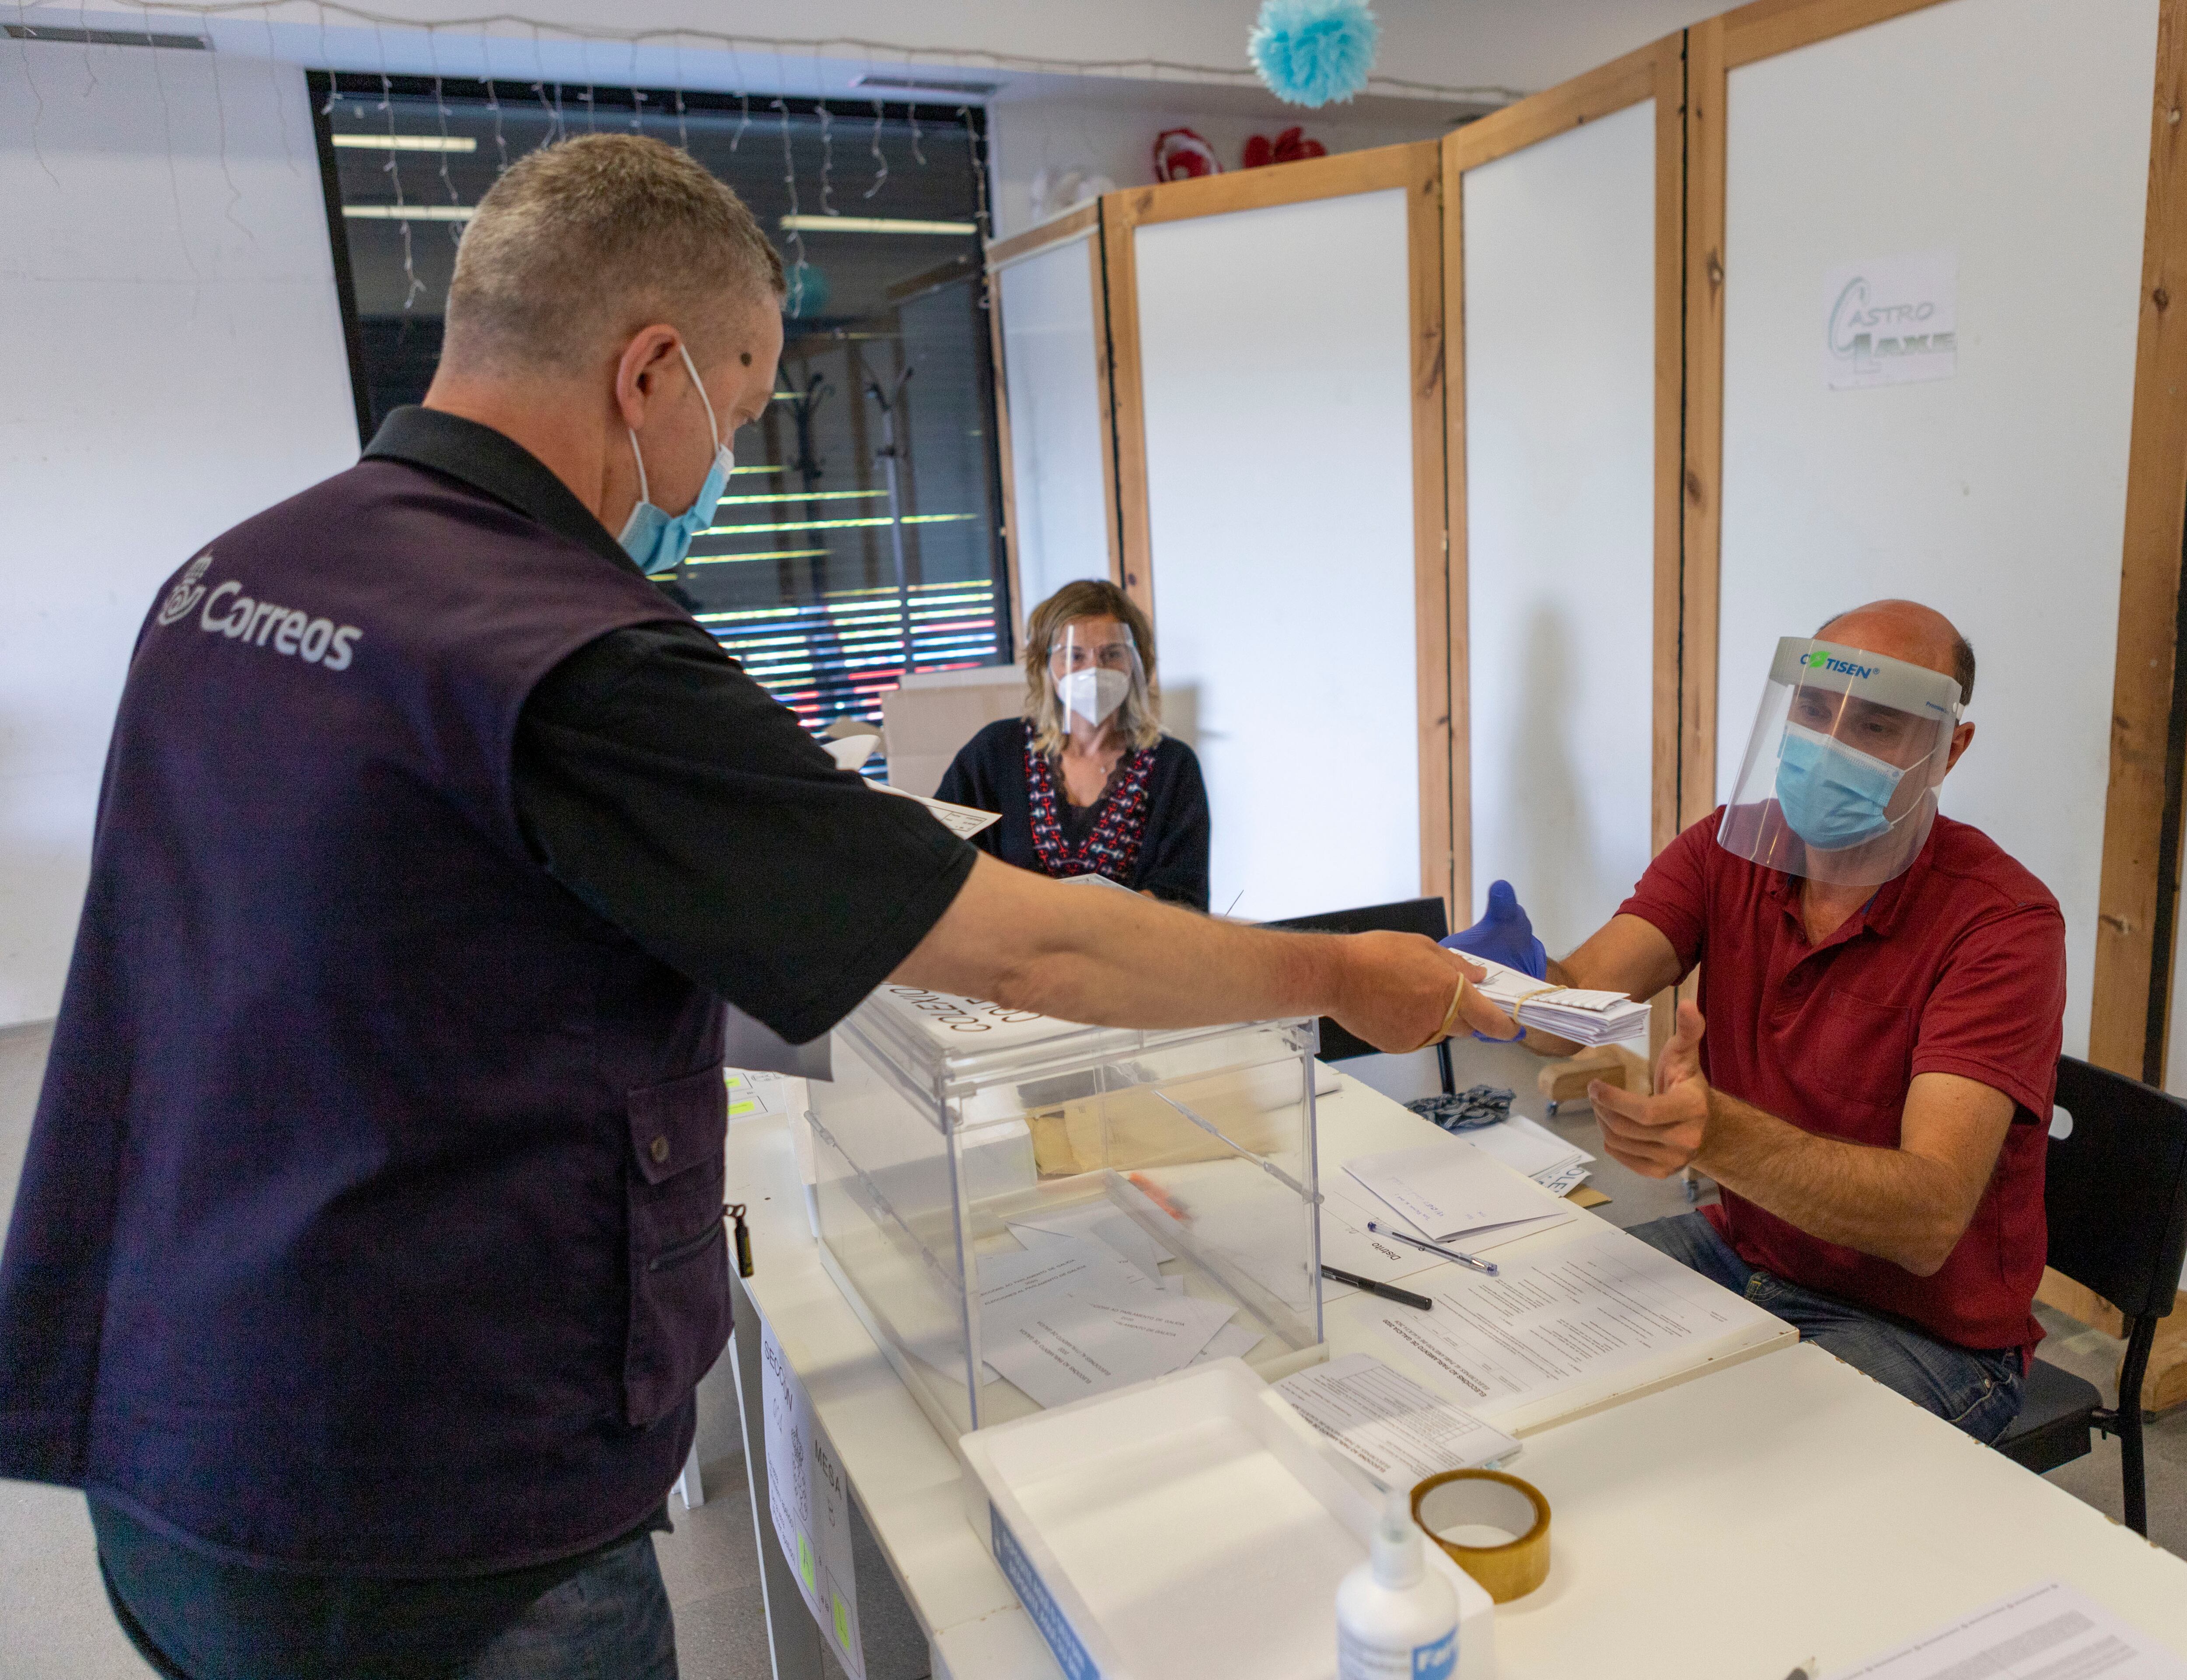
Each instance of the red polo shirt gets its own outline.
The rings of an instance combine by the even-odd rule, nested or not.
[[[1977,829],[1941,816],[1914,862],[1819,946],[1809,944],[1798,913],[1799,878],[1738,858],[1715,843],[1721,811],[1687,829],[1653,862],[1622,910],[1658,927],[1677,951],[1683,975],[1700,963],[1703,1071],[1715,1087],[1807,1131],[1862,1144],[1896,1148],[1909,1082],[1924,1071],[1960,1075],[2004,1093],[2016,1104],[2014,1121],[1972,1222],[1942,1269],[1925,1279],[1889,1261],[1815,1238],[1726,1189],[1708,1216],[1747,1263],[1806,1287],[1915,1321],[1947,1341],[1976,1349],[2032,1348],[2044,1333],[2029,1310],[2045,1261],[2044,1166],[2066,983],[2062,914],[2049,890]]]

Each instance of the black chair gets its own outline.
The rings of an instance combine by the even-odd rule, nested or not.
[[[1268,927],[1304,931],[1346,933],[1384,930],[1417,933],[1438,941],[1449,933],[1444,902],[1438,897],[1425,897],[1358,908],[1265,923]],[[1330,1017],[1319,1020],[1319,1059],[1332,1062],[1377,1054],[1375,1047],[1350,1033]],[[1442,1089],[1445,1096],[1455,1093],[1454,1078],[1448,1043],[1436,1046]]]
[[[2120,1437],[2125,1523],[2145,1537],[2147,1525],[2141,1391],[2158,1320],[2173,1309],[2187,1250],[2187,1104],[2121,1074],[2061,1056],[2056,1102],[2072,1121],[2066,1136],[2053,1135],[2049,1143],[2045,1198],[2050,1267],[2111,1302],[2124,1315],[2128,1347],[2119,1374],[2119,1404],[2105,1409],[2094,1386],[2038,1358],[2031,1367],[2020,1415],[1995,1445],[1999,1451],[2038,1474],[2087,1453],[2091,1428]]]

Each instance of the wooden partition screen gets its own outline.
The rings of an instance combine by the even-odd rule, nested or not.
[[[1437,144],[1430,141],[1117,193],[1103,199],[1122,582],[1153,615],[1161,647],[1166,704],[1194,713],[1215,815],[1215,907],[1259,919],[1452,890],[1453,713],[1445,516],[1442,174]]]
[[[1030,610],[1066,580],[1083,576],[1121,577],[1117,535],[1106,284],[1098,203],[1089,203],[1027,232],[989,246],[987,255],[987,295],[995,373],[1005,538],[1013,615],[1020,633]]]
[[[1449,507],[1453,686],[1459,708],[1453,763],[1458,896],[1470,913],[1480,910],[1489,878],[1510,875],[1549,944],[1569,949],[1609,917],[1662,838],[1669,817],[1651,744],[1675,716],[1678,686],[1655,675],[1677,652],[1678,503],[1665,492],[1679,437],[1684,37],[1681,33],[1458,130],[1445,141],[1445,317],[1450,324]]]

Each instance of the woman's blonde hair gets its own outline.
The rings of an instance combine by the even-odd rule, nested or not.
[[[1114,717],[1119,735],[1132,747],[1144,750],[1155,744],[1161,734],[1154,631],[1148,615],[1122,588],[1105,580],[1079,580],[1070,582],[1033,609],[1028,621],[1021,658],[1026,679],[1026,718],[1032,724],[1037,750],[1052,758],[1060,754],[1065,734],[1064,712],[1049,672],[1049,651],[1065,625],[1078,620],[1103,617],[1120,621],[1131,632],[1145,677],[1144,688],[1134,683]]]

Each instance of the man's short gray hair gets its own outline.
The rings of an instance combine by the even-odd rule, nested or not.
[[[444,359],[456,366],[503,374],[585,372],[647,323],[664,321],[708,350],[736,316],[753,306],[773,309],[784,292],[782,261],[751,211],[731,189],[688,155],[655,139],[627,133],[584,136],[539,149],[514,164],[484,197],[463,234],[447,306]]]

